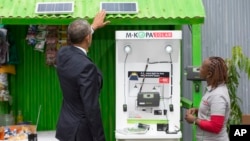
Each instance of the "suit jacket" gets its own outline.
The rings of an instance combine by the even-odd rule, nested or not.
[[[63,96],[63,100],[56,131],[56,137],[61,141],[105,141],[105,139],[102,122],[99,101],[99,97],[100,91],[102,87],[102,76],[100,72],[96,66],[86,55],[82,50],[73,46],[62,47],[58,52],[56,61],[57,61],[56,67],[59,80]]]

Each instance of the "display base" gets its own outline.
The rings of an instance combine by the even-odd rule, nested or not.
[[[152,131],[148,131],[147,133],[143,134],[127,134],[127,135],[120,133],[116,132],[115,137],[116,137],[116,141],[164,141],[162,140],[167,141],[178,141],[182,138],[182,134],[181,132],[177,132],[177,134],[167,134],[163,131],[156,131],[158,132]]]

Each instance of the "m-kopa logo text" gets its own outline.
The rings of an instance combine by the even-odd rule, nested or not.
[[[162,38],[169,38],[173,37],[173,33],[171,32],[164,32],[160,31],[156,31],[154,32],[136,32],[132,33],[130,32],[126,33],[126,38],[132,38],[143,39],[143,38],[147,39]]]
[[[249,140],[250,136],[250,125],[230,125],[230,131],[229,133],[230,141],[249,141],[250,139]]]

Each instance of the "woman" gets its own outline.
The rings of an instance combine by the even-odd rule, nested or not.
[[[203,61],[202,65],[200,68],[200,77],[206,80],[207,84],[205,94],[202,98],[199,109],[193,108],[187,110],[185,118],[187,122],[197,125],[197,130],[196,135],[197,141],[229,141],[227,130],[227,123],[229,118],[230,112],[230,98],[228,93],[228,89],[226,85],[228,77],[227,74],[227,66],[225,62],[222,58],[218,57],[209,57]]]

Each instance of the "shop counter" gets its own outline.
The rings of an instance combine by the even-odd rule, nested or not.
[[[181,132],[177,132],[176,134],[166,134],[166,133],[162,131],[163,132],[148,132],[145,134],[124,134],[117,132],[116,131],[115,138],[116,136],[116,141],[179,141],[182,137],[182,136]]]
[[[38,141],[60,141],[55,138],[55,131],[38,131]]]
[[[37,141],[60,141],[55,138],[55,131],[38,131],[37,134]],[[28,139],[15,139],[15,141],[28,141]],[[8,141],[6,140],[0,140],[1,141]],[[8,139],[11,140],[13,139]]]

